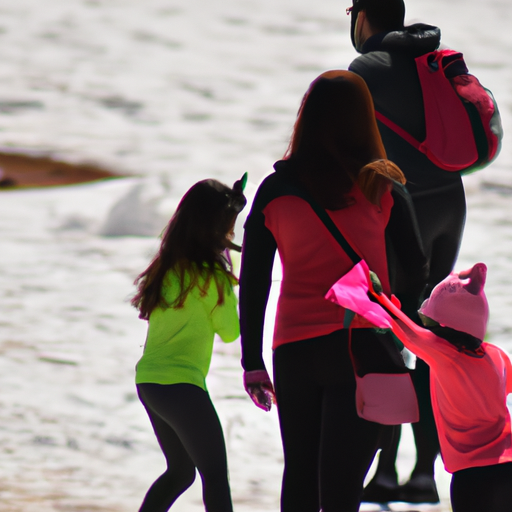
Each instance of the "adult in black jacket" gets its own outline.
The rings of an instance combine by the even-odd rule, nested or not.
[[[405,6],[402,0],[354,0],[352,8],[347,9],[347,14],[351,14],[351,36],[354,47],[361,55],[352,62],[349,69],[364,78],[371,92],[376,110],[404,129],[420,141],[425,139],[425,120],[422,94],[414,58],[437,49],[440,43],[440,29],[426,24],[417,24],[404,27]],[[464,228],[466,207],[461,175],[457,172],[448,172],[436,166],[423,154],[379,121],[379,128],[388,157],[402,169],[407,179],[407,189],[411,194],[430,271],[427,288],[421,296],[401,298],[405,312],[416,320],[416,312],[422,300],[429,295],[434,286],[448,275],[455,264]],[[408,483],[398,487],[395,463],[400,433],[398,428],[389,436],[394,436],[391,446],[381,452],[377,473],[365,490],[364,500],[378,502],[397,501],[424,502],[439,502],[434,476],[434,462],[440,450],[430,404],[428,366],[418,359],[414,378],[420,404],[420,421],[413,425],[418,460]]]

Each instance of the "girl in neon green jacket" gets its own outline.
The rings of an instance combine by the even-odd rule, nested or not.
[[[232,288],[237,281],[231,272],[225,253],[227,248],[236,248],[231,241],[236,217],[246,204],[243,191],[246,175],[231,188],[213,180],[204,180],[197,183],[185,194],[164,233],[159,251],[149,266],[136,280],[138,290],[131,303],[139,310],[141,318],[149,321],[148,332],[143,354],[136,367],[136,384],[139,397],[147,412],[167,463],[167,469],[150,487],[140,508],[140,512],[166,512],[180,495],[193,483],[197,469],[201,475],[205,508],[209,512],[233,512],[228,476],[225,444],[221,425],[206,388],[205,380],[212,356],[214,335],[218,334],[225,342],[235,341],[239,335],[237,300]]]

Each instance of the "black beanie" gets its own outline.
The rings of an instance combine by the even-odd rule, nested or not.
[[[405,7],[404,0],[353,0],[353,7],[351,15],[351,38],[353,46],[355,47],[355,24],[358,14],[361,10],[365,10],[367,18],[372,27],[379,31],[384,32],[403,29],[404,25],[405,11]]]

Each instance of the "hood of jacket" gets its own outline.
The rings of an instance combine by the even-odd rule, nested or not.
[[[439,28],[434,26],[418,23],[406,27],[402,30],[381,33],[371,36],[364,44],[361,53],[365,54],[374,51],[381,51],[407,53],[412,56],[416,57],[435,50],[439,47],[441,38],[441,32]]]

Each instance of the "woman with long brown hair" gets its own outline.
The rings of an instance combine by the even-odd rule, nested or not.
[[[302,102],[289,147],[283,160],[275,164],[276,172],[267,177],[259,187],[245,227],[240,286],[240,309],[242,344],[242,360],[246,389],[257,405],[266,410],[270,408],[274,390],[262,357],[263,328],[275,253],[279,253],[283,275],[277,309],[273,341],[274,382],[285,460],[281,502],[281,512],[356,512],[359,508],[364,478],[378,447],[381,425],[358,418],[355,403],[355,378],[348,350],[348,329],[343,329],[344,309],[323,299],[329,288],[353,266],[352,262],[305,199],[296,190],[302,190],[324,209],[355,250],[381,278],[384,290],[388,295],[391,289],[386,234],[395,197],[394,192],[406,181],[399,168],[387,159],[376,124],[372,99],[363,80],[348,71],[331,71],[323,74],[311,84]],[[359,328],[353,331],[353,339],[374,337],[373,329]]]
[[[215,332],[226,342],[234,341],[239,335],[237,300],[233,290],[236,280],[224,255],[226,248],[234,246],[231,241],[236,217],[246,204],[242,181],[236,182],[232,189],[215,180],[204,180],[197,183],[185,194],[164,233],[159,251],[147,269],[139,275],[136,281],[138,291],[131,303],[140,311],[140,318],[148,320],[148,332],[143,354],[136,367],[136,380],[138,395],[146,410],[167,463],[167,469],[153,484],[145,496],[139,512],[166,512],[174,502],[195,481],[196,467],[202,478],[204,503],[207,512],[232,512],[232,506],[223,431],[206,387],[206,378],[212,355]]]

